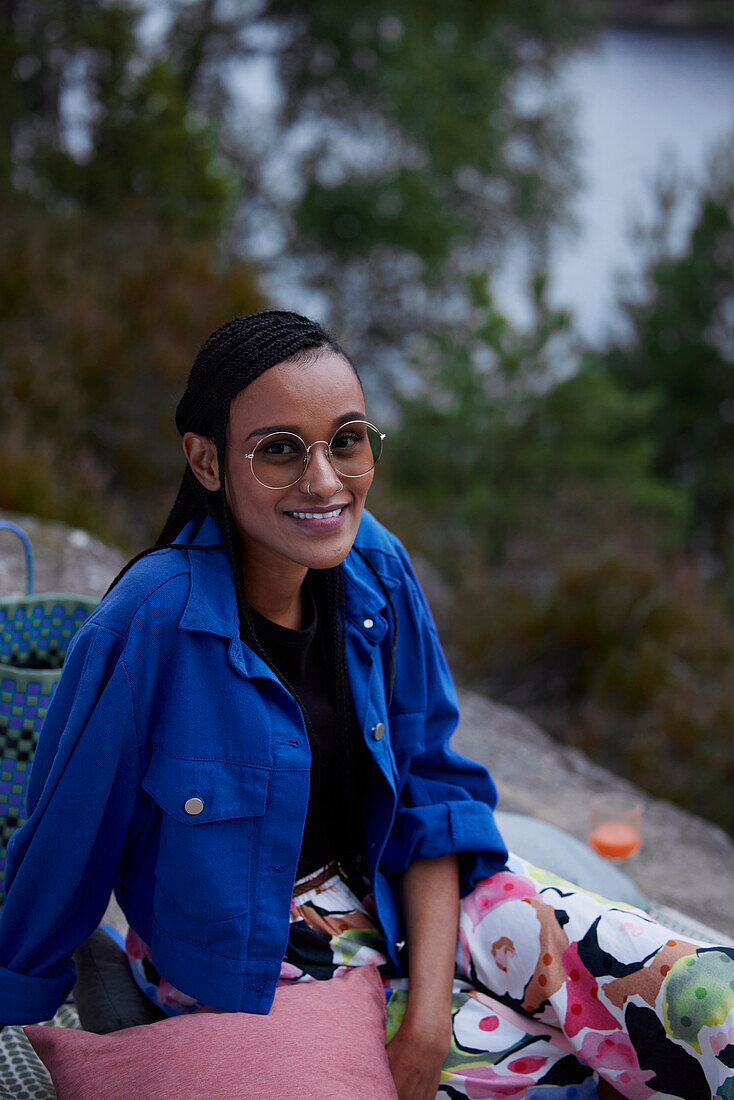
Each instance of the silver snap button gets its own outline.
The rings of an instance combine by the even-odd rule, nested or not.
[[[185,802],[184,809],[187,814],[192,815],[198,815],[204,810],[204,804],[201,798],[197,797],[191,797]]]
[[[378,742],[383,736],[385,731],[385,727],[383,723],[380,722],[373,726],[371,732],[374,739]]]
[[[374,621],[370,618],[366,618],[363,622],[363,626],[368,629],[372,628],[374,624]]]

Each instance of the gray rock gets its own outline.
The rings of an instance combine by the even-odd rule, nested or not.
[[[108,546],[82,529],[70,527],[61,523],[45,521],[33,516],[0,511],[0,519],[12,521],[22,527],[30,537],[33,549],[35,568],[34,592],[64,592],[95,596],[101,596],[128,558],[119,549]],[[0,530],[0,595],[24,594],[26,590],[25,554],[22,545],[15,535],[5,530]]]

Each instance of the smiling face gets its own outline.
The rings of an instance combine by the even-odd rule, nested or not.
[[[321,443],[311,448],[308,469],[299,482],[284,489],[273,489],[260,484],[253,474],[249,458],[260,438],[277,431],[288,431],[301,437],[308,446],[318,440],[329,441],[336,429],[348,421],[365,418],[364,397],[356,373],[342,356],[325,348],[304,361],[282,362],[268,369],[235,397],[231,404],[227,431],[226,472],[227,499],[239,534],[247,590],[257,607],[258,586],[272,587],[279,576],[288,588],[297,577],[299,585],[307,569],[333,568],[345,559],[354,542],[373,472],[354,478],[338,477],[326,455],[326,449]],[[195,474],[207,488],[218,488],[216,456],[211,442],[190,433],[184,439],[184,447]]]

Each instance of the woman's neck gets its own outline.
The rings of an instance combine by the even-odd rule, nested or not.
[[[308,615],[308,604],[304,583],[308,570],[304,567],[297,566],[287,570],[272,570],[252,569],[252,563],[243,562],[243,572],[248,600],[252,607],[263,616],[273,622],[291,629],[303,629]]]

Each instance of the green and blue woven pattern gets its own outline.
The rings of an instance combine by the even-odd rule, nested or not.
[[[42,723],[56,686],[71,637],[97,604],[89,597],[52,593],[0,599],[0,898],[3,890],[7,843],[12,832],[25,821],[25,794],[33,758]]]
[[[77,597],[45,595],[3,600],[0,606],[0,662],[4,664],[27,660],[31,658],[48,661],[51,668],[60,669],[69,640],[87,616],[96,602]]]

